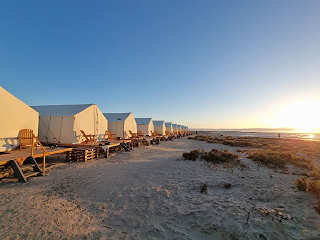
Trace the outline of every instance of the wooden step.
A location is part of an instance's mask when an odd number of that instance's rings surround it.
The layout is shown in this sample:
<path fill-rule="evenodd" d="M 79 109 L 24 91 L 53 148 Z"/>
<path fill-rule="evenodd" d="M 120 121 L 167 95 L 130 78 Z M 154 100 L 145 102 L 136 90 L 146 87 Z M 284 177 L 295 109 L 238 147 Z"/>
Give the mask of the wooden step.
<path fill-rule="evenodd" d="M 41 175 L 41 173 L 39 172 L 32 172 L 28 174 L 24 174 L 25 178 L 28 178 L 34 176 Z"/>

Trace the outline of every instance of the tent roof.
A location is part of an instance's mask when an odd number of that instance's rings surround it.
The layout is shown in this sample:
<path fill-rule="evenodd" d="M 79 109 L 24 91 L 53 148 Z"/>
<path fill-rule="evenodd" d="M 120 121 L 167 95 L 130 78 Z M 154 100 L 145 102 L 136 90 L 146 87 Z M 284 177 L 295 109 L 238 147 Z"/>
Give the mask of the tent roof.
<path fill-rule="evenodd" d="M 130 115 L 130 111 L 129 113 L 103 113 L 104 115 L 108 120 L 108 121 L 113 122 L 119 121 L 123 121 Z"/>
<path fill-rule="evenodd" d="M 135 118 L 137 124 L 144 125 L 145 125 L 149 124 L 152 119 L 153 118 Z"/>
<path fill-rule="evenodd" d="M 156 126 L 161 126 L 165 123 L 164 122 L 163 120 L 157 120 L 153 121 L 153 124 Z"/>
<path fill-rule="evenodd" d="M 81 112 L 87 108 L 96 104 L 79 104 L 77 105 L 48 105 L 34 106 L 30 106 L 34 109 L 39 112 L 40 115 L 46 115 L 65 116 L 71 116 L 76 115 L 76 114 Z"/>

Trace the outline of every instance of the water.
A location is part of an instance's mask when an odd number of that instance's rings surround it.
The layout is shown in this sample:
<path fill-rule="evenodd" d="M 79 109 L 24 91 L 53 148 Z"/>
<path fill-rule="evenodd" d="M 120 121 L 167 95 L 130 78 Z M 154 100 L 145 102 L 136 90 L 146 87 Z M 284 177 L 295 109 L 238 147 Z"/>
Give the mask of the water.
<path fill-rule="evenodd" d="M 281 130 L 283 131 L 275 130 L 255 130 L 257 131 L 249 130 L 210 130 L 206 131 L 208 132 L 219 135 L 238 137 L 257 137 L 274 138 L 278 138 L 280 133 L 280 137 L 283 138 L 298 139 L 315 140 L 319 141 L 320 139 L 320 133 L 314 133 L 300 132 L 293 130 Z"/>

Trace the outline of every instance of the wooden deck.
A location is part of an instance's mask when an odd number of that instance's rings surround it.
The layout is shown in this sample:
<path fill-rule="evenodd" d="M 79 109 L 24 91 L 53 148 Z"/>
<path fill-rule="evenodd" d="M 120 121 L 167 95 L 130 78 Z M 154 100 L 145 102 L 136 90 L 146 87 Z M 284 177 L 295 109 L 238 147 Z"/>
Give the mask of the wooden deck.
<path fill-rule="evenodd" d="M 110 155 L 110 149 L 117 147 L 118 147 L 123 143 L 127 144 L 131 149 L 132 147 L 132 140 L 130 139 L 124 139 L 120 140 L 110 140 L 110 143 L 106 145 L 104 145 L 104 142 L 98 142 L 94 144 L 56 144 L 59 146 L 77 148 L 87 148 L 85 147 L 94 148 L 100 148 L 105 149 L 105 156 L 107 159 Z"/>
<path fill-rule="evenodd" d="M 121 146 L 122 143 L 124 143 L 128 145 L 131 150 L 132 148 L 132 141 L 130 140 L 113 140 L 109 142 L 111 143 L 105 146 L 106 148 L 106 157 L 109 158 L 110 154 L 110 149 L 112 148 Z"/>
<path fill-rule="evenodd" d="M 14 171 L 15 175 L 19 180 L 21 182 L 26 182 L 28 177 L 29 177 L 41 174 L 44 177 L 46 173 L 46 157 L 52 155 L 64 153 L 72 150 L 72 148 L 56 148 L 52 149 L 52 148 L 42 146 L 34 148 L 31 147 L 19 150 L 14 150 L 7 153 L 0 153 L 0 166 L 6 165 L 10 165 Z M 31 158 L 30 160 L 33 164 L 34 168 L 34 173 L 27 175 L 25 175 L 21 167 L 26 159 Z M 42 170 L 39 166 L 35 158 L 42 158 Z"/>
<path fill-rule="evenodd" d="M 14 160 L 21 166 L 25 160 L 29 157 L 38 158 L 44 158 L 47 156 L 63 153 L 70 151 L 72 151 L 72 148 L 60 148 L 62 147 L 52 149 L 48 147 L 38 147 L 40 148 L 35 148 L 32 156 L 31 149 L 32 148 L 27 148 L 20 150 L 15 150 L 5 153 L 1 153 L 0 156 L 0 166 L 8 164 L 10 160 Z"/>

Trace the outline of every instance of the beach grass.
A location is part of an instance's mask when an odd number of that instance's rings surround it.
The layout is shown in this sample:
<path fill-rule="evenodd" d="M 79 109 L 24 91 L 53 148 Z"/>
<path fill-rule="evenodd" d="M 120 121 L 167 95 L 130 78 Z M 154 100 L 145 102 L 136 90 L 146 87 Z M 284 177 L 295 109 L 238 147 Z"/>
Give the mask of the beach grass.
<path fill-rule="evenodd" d="M 234 163 L 239 159 L 239 155 L 230 152 L 225 150 L 226 151 L 222 151 L 215 149 L 210 150 L 212 151 L 206 152 L 202 150 L 196 150 L 198 149 L 187 152 L 186 152 L 182 154 L 184 160 L 192 160 L 190 161 L 202 160 L 210 164 L 221 164 Z"/>
<path fill-rule="evenodd" d="M 236 160 L 239 158 L 239 155 L 231 153 L 232 152 L 226 151 L 221 151 L 214 149 L 213 148 L 210 152 L 206 152 L 200 157 L 204 160 L 211 163 L 216 164 L 225 163 Z"/>
<path fill-rule="evenodd" d="M 252 160 L 259 163 L 271 168 L 286 168 L 288 164 L 292 164 L 298 167 L 307 168 L 305 169 L 310 169 L 312 165 L 311 161 L 303 157 L 300 157 L 293 154 L 289 152 L 285 152 L 266 149 L 261 149 L 259 150 L 255 150 L 246 152 L 248 153 L 247 157 Z"/>
<path fill-rule="evenodd" d="M 238 149 L 238 152 L 246 153 L 250 159 L 262 163 L 267 166 L 274 167 L 283 167 L 287 164 L 292 164 L 296 166 L 311 170 L 316 169 L 312 161 L 320 159 L 320 142 L 314 141 L 309 141 L 297 139 L 264 138 L 258 137 L 233 137 L 229 136 L 225 137 L 216 137 L 204 135 L 197 135 L 188 139 L 191 139 L 201 141 L 205 141 L 209 143 L 221 144 L 236 147 L 242 147 L 242 149 Z M 320 176 L 320 170 L 318 174 Z"/>

